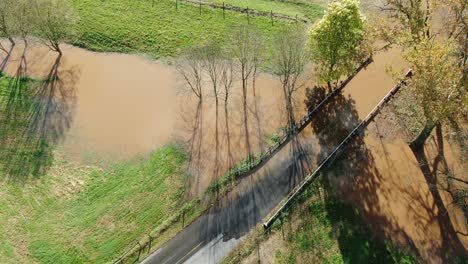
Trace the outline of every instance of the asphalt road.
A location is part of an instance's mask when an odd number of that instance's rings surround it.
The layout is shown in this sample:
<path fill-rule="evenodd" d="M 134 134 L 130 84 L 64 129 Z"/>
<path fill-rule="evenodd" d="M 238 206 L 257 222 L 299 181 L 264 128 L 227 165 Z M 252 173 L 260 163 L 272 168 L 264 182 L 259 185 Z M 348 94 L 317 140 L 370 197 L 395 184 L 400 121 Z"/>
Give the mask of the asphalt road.
<path fill-rule="evenodd" d="M 304 150 L 312 150 L 313 140 L 300 136 L 282 149 L 265 165 L 250 176 L 243 178 L 235 190 L 212 207 L 207 213 L 203 215 L 142 262 L 143 263 L 167 264 L 180 263 L 216 263 L 228 254 L 232 248 L 236 246 L 242 237 L 267 215 L 310 171 L 315 164 L 310 164 L 311 154 Z"/>
<path fill-rule="evenodd" d="M 274 155 L 271 159 L 250 175 L 242 179 L 232 192 L 180 233 L 148 257 L 141 263 L 163 264 L 196 263 L 204 264 L 219 263 L 241 241 L 243 237 L 273 209 L 327 156 L 327 152 L 331 150 L 344 139 L 349 132 L 356 126 L 387 93 L 394 84 L 393 79 L 382 72 L 383 64 L 400 65 L 394 50 L 376 55 L 374 62 L 345 87 L 341 94 L 325 105 L 323 111 L 316 116 L 312 121 L 316 128 L 320 127 L 318 136 L 307 128 Z"/>

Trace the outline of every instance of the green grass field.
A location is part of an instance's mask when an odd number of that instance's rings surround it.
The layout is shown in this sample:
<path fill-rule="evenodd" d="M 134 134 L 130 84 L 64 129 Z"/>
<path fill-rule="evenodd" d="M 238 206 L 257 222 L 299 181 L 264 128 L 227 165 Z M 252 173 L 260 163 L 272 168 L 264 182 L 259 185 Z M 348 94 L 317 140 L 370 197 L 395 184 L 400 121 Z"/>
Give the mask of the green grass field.
<path fill-rule="evenodd" d="M 178 146 L 170 145 L 157 150 L 148 157 L 119 164 L 88 166 L 73 163 L 61 157 L 60 150 L 53 150 L 58 146 L 20 149 L 18 143 L 28 148 L 28 142 L 13 143 L 14 151 L 4 148 L 0 150 L 0 158 L 8 167 L 0 165 L 0 263 L 104 263 L 116 259 L 137 241 L 159 227 L 167 225 L 167 219 L 176 213 L 181 195 L 182 180 L 186 173 L 186 154 Z M 80 35 L 75 44 L 91 50 L 112 52 L 141 53 L 155 58 L 175 56 L 185 48 L 208 41 L 224 42 L 235 25 L 247 22 L 247 15 L 228 11 L 224 19 L 221 10 L 203 7 L 200 15 L 198 6 L 179 2 L 177 10 L 173 0 L 157 0 L 152 8 L 151 1 L 139 0 L 71 0 L 81 18 L 78 27 Z M 288 22 L 277 20 L 272 25 L 269 17 L 250 17 L 250 23 L 255 24 L 264 34 L 270 34 Z M 0 121 L 6 116 L 5 108 L 12 79 L 0 74 Z M 274 12 L 293 15 L 301 10 L 298 5 L 272 1 Z M 26 120 L 20 118 L 1 136 L 10 143 L 16 140 L 16 130 L 24 130 Z M 152 243 L 156 246 L 181 229 L 181 224 L 171 225 L 165 233 Z M 315 16 L 315 12 L 320 13 L 319 8 L 311 5 L 310 9 L 306 8 L 298 14 Z M 255 0 L 253 7 L 264 12 L 269 1 Z M 29 104 L 15 109 L 26 119 L 31 109 Z M 201 209 L 197 207 L 186 216 L 187 222 L 194 218 Z M 15 172 L 26 174 L 21 178 L 5 180 L 6 173 L 13 177 Z M 33 80 L 20 81 L 21 90 L 26 91 Z M 13 163 L 18 163 L 15 170 L 11 170 Z"/>
<path fill-rule="evenodd" d="M 71 0 L 81 18 L 78 27 L 81 34 L 75 44 L 92 50 L 99 51 L 134 53 L 141 53 L 149 55 L 155 58 L 175 56 L 185 48 L 209 41 L 217 41 L 223 43 L 234 26 L 240 23 L 247 23 L 247 15 L 235 12 L 227 11 L 224 20 L 222 10 L 203 6 L 200 15 L 198 6 L 188 3 L 179 3 L 176 11 L 175 1 L 169 0 L 157 0 L 153 8 L 151 1 L 137 0 L 130 1 L 126 0 Z M 310 12 L 312 17 L 318 17 L 322 10 L 321 6 L 309 4 L 307 8 L 302 9 L 300 5 L 278 2 L 270 2 L 277 10 L 282 9 L 288 13 L 295 13 L 300 10 L 305 14 Z M 289 22 L 278 20 L 272 25 L 269 17 L 250 17 L 250 23 L 255 24 L 264 34 L 271 34 L 281 26 Z M 254 0 L 255 7 L 264 10 L 270 1 L 262 0 Z"/>
<path fill-rule="evenodd" d="M 0 195 L 0 263 L 30 263 L 34 261 L 40 263 L 104 263 L 117 258 L 133 244 L 165 221 L 167 217 L 176 213 L 176 204 L 181 195 L 181 185 L 186 157 L 183 151 L 175 146 L 166 146 L 156 151 L 148 158 L 126 163 L 112 165 L 104 169 L 93 166 L 81 166 L 56 157 L 54 162 L 47 174 L 33 181 L 23 182 L 1 182 Z M 172 229 L 180 229 L 181 225 L 175 225 Z"/>
<path fill-rule="evenodd" d="M 37 148 L 36 141 L 24 140 L 22 135 L 29 122 L 28 118 L 34 102 L 31 96 L 34 85 L 43 81 L 26 78 L 17 79 L 1 74 L 0 79 L 0 119 L 2 123 L 0 133 L 0 263 L 104 263 L 116 259 L 138 241 L 163 226 L 168 230 L 158 235 L 153 242 L 153 247 L 162 243 L 183 227 L 169 222 L 171 218 L 176 223 L 180 212 L 180 204 L 183 193 L 183 184 L 186 174 L 186 155 L 183 149 L 174 145 L 169 145 L 155 151 L 148 157 L 122 163 L 98 166 L 86 166 L 69 162 L 61 156 L 59 146 L 50 146 L 45 154 L 43 148 Z M 197 203 L 190 203 L 186 217 L 187 222 L 194 218 L 201 210 Z M 22 91 L 22 96 L 12 96 L 12 90 L 16 87 Z M 37 173 L 27 167 L 44 169 L 44 173 Z"/>
<path fill-rule="evenodd" d="M 43 138 L 37 137 L 28 131 L 28 125 L 32 119 L 31 110 L 38 106 L 33 99 L 32 95 L 33 93 L 32 88 L 45 83 L 44 81 L 24 77 L 22 78 L 11 78 L 0 73 L 0 120 L 1 124 L 0 129 L 0 173 L 3 171 L 16 178 L 26 178 L 39 175 L 50 165 L 51 159 L 51 145 Z"/>

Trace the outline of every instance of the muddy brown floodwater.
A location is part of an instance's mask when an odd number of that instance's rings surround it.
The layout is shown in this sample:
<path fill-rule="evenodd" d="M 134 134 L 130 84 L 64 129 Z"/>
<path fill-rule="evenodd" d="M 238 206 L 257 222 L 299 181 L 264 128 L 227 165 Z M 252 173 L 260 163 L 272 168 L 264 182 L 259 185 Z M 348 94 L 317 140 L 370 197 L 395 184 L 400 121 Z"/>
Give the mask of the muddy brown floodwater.
<path fill-rule="evenodd" d="M 96 158 L 107 160 L 115 160 L 130 159 L 139 155 L 145 155 L 163 145 L 179 139 L 187 140 L 192 132 L 190 127 L 195 101 L 184 91 L 183 84 L 174 67 L 155 61 L 148 60 L 141 56 L 111 53 L 96 53 L 63 44 L 63 56 L 58 72 L 72 71 L 76 77 L 72 83 L 76 96 L 75 106 L 71 125 L 62 142 L 65 155 L 69 158 L 80 161 L 90 161 Z M 253 145 L 259 145 L 258 141 L 268 132 L 274 132 L 280 125 L 282 100 L 277 80 L 270 75 L 262 75 L 258 78 L 256 87 L 258 106 L 265 110 L 262 115 L 262 134 L 252 138 Z M 37 43 L 31 43 L 26 51 L 27 75 L 38 78 L 44 78 L 57 57 L 56 53 Z M 241 129 L 239 117 L 240 101 L 238 91 L 234 91 L 230 104 L 231 126 L 233 141 L 233 148 L 239 157 L 243 155 L 239 140 Z M 204 108 L 204 125 L 206 134 L 203 138 L 212 138 L 214 123 L 214 102 L 207 86 Z M 11 55 L 5 70 L 9 75 L 14 75 L 24 49 L 24 45 L 17 45 Z M 220 103 L 219 129 L 224 127 L 224 110 Z M 205 140 L 204 150 L 211 153 L 213 140 Z M 253 113 L 249 112 L 252 134 L 255 128 Z M 4 59 L 4 54 L 0 54 L 0 59 Z M 221 130 L 219 134 L 226 134 Z"/>
<path fill-rule="evenodd" d="M 196 191 L 206 188 L 212 180 L 220 176 L 234 164 L 246 157 L 241 110 L 242 109 L 240 84 L 235 82 L 228 109 L 229 134 L 225 128 L 224 104 L 220 102 L 218 126 L 219 146 L 218 162 L 215 162 L 215 115 L 213 94 L 207 81 L 204 93 L 202 126 L 194 129 L 194 123 L 197 101 L 187 93 L 183 82 L 174 67 L 158 62 L 148 60 L 141 56 L 111 53 L 97 53 L 70 46 L 63 45 L 64 54 L 59 69 L 60 73 L 69 71 L 74 73 L 75 79 L 69 81 L 76 94 L 70 129 L 65 132 L 61 145 L 67 158 L 83 162 L 92 162 L 98 159 L 114 161 L 131 159 L 137 156 L 145 155 L 165 144 L 176 141 L 184 143 L 188 149 L 193 145 L 192 161 L 198 186 Z M 249 131 L 253 153 L 257 153 L 266 148 L 266 137 L 278 131 L 285 123 L 284 101 L 278 79 L 268 74 L 260 74 L 256 82 L 256 99 L 248 102 L 249 116 Z M 392 80 L 384 73 L 376 75 L 375 70 L 364 72 L 356 77 L 351 88 L 344 91 L 357 101 L 359 115 L 365 115 L 373 107 L 377 99 L 382 97 L 391 86 Z M 27 75 L 39 78 L 44 78 L 57 57 L 56 53 L 37 43 L 31 43 L 26 51 Z M 9 74 L 14 75 L 24 47 L 18 44 L 13 51 L 5 71 Z M 303 79 L 304 86 L 297 93 L 297 116 L 304 112 L 305 87 L 312 87 L 312 79 L 309 75 Z M 386 63 L 392 63 L 400 57 L 392 51 L 379 56 L 369 67 L 383 69 Z M 231 163 L 228 154 L 228 136 L 231 144 Z M 373 89 L 359 89 L 364 82 Z M 254 98 L 252 84 L 250 84 L 250 98 Z M 399 60 L 393 64 L 400 64 Z"/>
<path fill-rule="evenodd" d="M 106 158 L 129 158 L 141 153 L 146 153 L 168 142 L 171 138 L 177 110 L 177 95 L 172 88 L 176 78 L 172 69 L 157 62 L 151 62 L 141 57 L 119 54 L 108 54 L 96 53 L 64 45 L 64 56 L 61 62 L 60 71 L 71 70 L 78 76 L 74 84 L 76 95 L 76 106 L 71 127 L 63 142 L 63 147 L 67 156 L 82 160 L 91 154 Z M 28 75 L 42 79 L 57 55 L 46 48 L 36 44 L 27 49 Z M 17 61 L 24 47 L 17 46 L 5 71 L 10 74 L 14 74 Z"/>
<path fill-rule="evenodd" d="M 215 115 L 213 97 L 207 85 L 203 107 L 202 133 L 193 128 L 197 102 L 184 91 L 184 86 L 174 67 L 133 55 L 96 53 L 65 45 L 60 67 L 60 73 L 73 72 L 74 80 L 68 80 L 76 94 L 70 128 L 66 132 L 61 142 L 64 153 L 68 158 L 84 162 L 92 161 L 96 158 L 107 160 L 128 160 L 140 155 L 146 155 L 157 148 L 174 141 L 182 142 L 188 147 L 199 133 L 201 142 L 199 162 L 195 167 L 198 171 L 199 191 L 227 169 L 227 131 L 224 127 L 225 122 L 223 103 L 219 105 L 219 135 L 220 141 L 218 163 L 214 162 Z M 348 199 L 356 206 L 366 213 L 365 217 L 371 222 L 371 226 L 380 226 L 375 216 L 389 218 L 392 225 L 376 227 L 375 231 L 403 244 L 411 242 L 421 251 L 424 259 L 434 258 L 434 263 L 439 263 L 441 247 L 428 240 L 438 241 L 440 237 L 437 228 L 438 224 L 433 218 L 433 212 L 425 209 L 431 200 L 423 181 L 423 176 L 415 165 L 415 161 L 404 142 L 381 144 L 382 136 L 378 135 L 372 138 L 366 138 L 366 142 L 373 151 L 376 166 L 381 173 L 378 178 L 379 185 L 370 189 L 361 188 L 359 180 L 348 191 Z M 253 153 L 265 148 L 265 137 L 277 131 L 285 122 L 282 93 L 277 78 L 262 73 L 257 80 L 256 91 L 257 101 L 249 100 L 249 126 Z M 387 64 L 403 70 L 405 66 L 398 51 L 391 50 L 377 55 L 374 63 L 356 77 L 343 92 L 344 96 L 351 99 L 358 118 L 362 119 L 390 89 L 394 82 L 384 71 Z M 229 135 L 234 163 L 245 157 L 244 141 L 239 83 L 236 83 L 232 99 L 229 103 Z M 28 75 L 39 78 L 45 78 L 58 55 L 39 44 L 31 44 L 26 53 Z M 9 74 L 14 75 L 24 47 L 17 45 L 12 54 L 5 70 Z M 302 104 L 307 84 L 297 95 L 297 112 L 303 112 L 305 108 Z M 456 215 L 456 221 L 460 231 L 466 232 L 466 225 Z M 375 179 L 374 175 L 359 175 L 366 181 Z M 367 203 L 370 196 L 376 198 L 372 205 Z M 303 135 L 313 135 L 309 128 Z M 422 204 L 414 203 L 415 196 Z M 305 79 L 305 83 L 311 84 L 310 79 Z M 397 237 L 403 233 L 405 239 Z M 213 176 L 215 169 L 220 172 Z"/>

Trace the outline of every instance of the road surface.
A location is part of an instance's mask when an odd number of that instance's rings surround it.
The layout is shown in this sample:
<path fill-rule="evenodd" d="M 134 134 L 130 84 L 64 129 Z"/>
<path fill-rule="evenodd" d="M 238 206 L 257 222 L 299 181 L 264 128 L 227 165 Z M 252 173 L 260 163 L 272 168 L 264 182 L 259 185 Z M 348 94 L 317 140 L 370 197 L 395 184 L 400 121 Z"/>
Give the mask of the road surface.
<path fill-rule="evenodd" d="M 361 73 L 343 90 L 342 95 L 335 98 L 326 105 L 318 120 L 311 120 L 317 124 L 321 124 L 317 134 L 311 128 L 307 128 L 293 139 L 266 163 L 249 176 L 243 178 L 233 191 L 216 204 L 207 212 L 152 254 L 141 263 L 147 264 L 161 264 L 200 263 L 207 264 L 218 263 L 238 245 L 249 231 L 272 211 L 310 172 L 314 170 L 323 157 L 323 153 L 334 148 L 336 142 L 340 142 L 371 110 L 385 95 L 394 85 L 391 78 L 382 73 L 384 64 L 392 61 L 394 54 L 386 52 L 377 56 L 374 63 Z M 331 139 L 329 145 L 324 145 L 325 140 L 319 145 L 318 137 L 326 137 Z"/>

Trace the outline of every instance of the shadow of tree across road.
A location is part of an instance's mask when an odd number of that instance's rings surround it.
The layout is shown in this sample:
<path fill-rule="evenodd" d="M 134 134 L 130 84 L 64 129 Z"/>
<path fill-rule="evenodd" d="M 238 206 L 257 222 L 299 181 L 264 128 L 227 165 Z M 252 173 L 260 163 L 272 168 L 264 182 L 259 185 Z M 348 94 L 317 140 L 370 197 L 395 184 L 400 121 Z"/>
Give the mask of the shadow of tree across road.
<path fill-rule="evenodd" d="M 379 181 L 375 180 L 381 176 L 374 163 L 374 158 L 371 152 L 367 149 L 362 130 L 359 135 L 355 136 L 339 153 L 335 159 L 328 164 L 322 175 L 320 184 L 324 191 L 324 208 L 328 219 L 334 228 L 330 235 L 337 240 L 343 261 L 347 263 L 401 263 L 401 261 L 410 261 L 412 258 L 397 250 L 390 244 L 385 242 L 383 237 L 376 236 L 371 225 L 392 226 L 391 229 L 399 233 L 406 240 L 406 244 L 413 252 L 417 252 L 415 246 L 405 232 L 390 219 L 383 215 L 374 214 L 369 223 L 365 223 L 361 212 L 354 207 L 350 201 L 356 200 L 368 207 L 375 207 L 371 210 L 378 212 L 380 210 L 378 200 Z M 318 136 L 320 151 L 317 162 L 321 162 L 352 130 L 360 121 L 354 100 L 341 94 L 321 110 L 320 119 L 315 120 L 311 125 L 314 131 L 322 131 Z M 320 97 L 327 93 L 325 87 L 316 87 L 312 90 L 308 90 L 306 104 L 309 109 L 314 107 L 314 102 L 318 102 Z M 314 203 L 309 208 L 309 213 L 314 214 Z M 354 188 L 355 183 L 365 188 Z M 365 182 L 357 182 L 356 177 Z"/>

